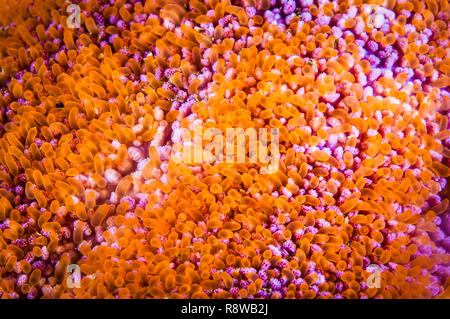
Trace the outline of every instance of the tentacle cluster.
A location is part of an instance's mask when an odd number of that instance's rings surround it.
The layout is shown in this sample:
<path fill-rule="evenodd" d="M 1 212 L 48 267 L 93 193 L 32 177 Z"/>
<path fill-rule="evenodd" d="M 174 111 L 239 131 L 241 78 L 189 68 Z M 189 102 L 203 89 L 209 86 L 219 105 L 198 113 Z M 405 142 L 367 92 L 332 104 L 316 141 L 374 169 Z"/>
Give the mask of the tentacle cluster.
<path fill-rule="evenodd" d="M 447 0 L 347 0 L 222 0 L 72 1 L 80 7 L 80 28 L 68 28 L 68 2 L 61 0 L 0 0 L 0 297 L 5 298 L 415 298 L 449 297 L 450 216 L 448 209 L 449 145 L 449 6 Z M 198 125 L 207 128 L 279 128 L 279 171 L 264 176 L 258 163 L 222 163 L 211 160 L 198 164 L 173 162 L 174 150 L 187 142 L 181 133 Z M 80 286 L 68 286 L 69 264 L 79 265 L 81 272 Z M 369 284 L 375 268 L 380 274 L 379 287 Z"/>

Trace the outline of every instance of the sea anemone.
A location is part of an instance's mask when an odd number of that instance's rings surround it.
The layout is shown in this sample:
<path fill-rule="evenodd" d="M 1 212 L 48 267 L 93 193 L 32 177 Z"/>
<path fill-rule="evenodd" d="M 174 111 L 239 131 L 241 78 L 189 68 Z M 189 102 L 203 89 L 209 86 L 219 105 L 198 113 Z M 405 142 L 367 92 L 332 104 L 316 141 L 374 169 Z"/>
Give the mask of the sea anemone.
<path fill-rule="evenodd" d="M 188 0 L 72 1 L 79 9 L 79 27 L 66 23 L 78 13 L 68 12 L 68 1 L 0 0 L 0 298 L 450 298 L 450 227 L 448 180 L 450 173 L 449 89 L 449 6 L 447 1 L 402 1 Z M 279 129 L 278 169 L 270 174 L 263 173 L 264 162 L 222 162 L 213 156 L 201 162 L 174 161 L 176 153 L 198 126 L 225 133 L 227 128 Z M 79 267 L 81 278 L 74 278 L 69 266 Z"/>

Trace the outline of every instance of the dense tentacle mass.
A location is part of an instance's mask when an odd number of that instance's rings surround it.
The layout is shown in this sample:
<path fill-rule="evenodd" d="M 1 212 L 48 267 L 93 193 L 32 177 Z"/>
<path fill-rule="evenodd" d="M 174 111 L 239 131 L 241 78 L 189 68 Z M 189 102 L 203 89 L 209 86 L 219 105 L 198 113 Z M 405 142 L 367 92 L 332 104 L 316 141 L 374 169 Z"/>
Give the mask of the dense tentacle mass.
<path fill-rule="evenodd" d="M 450 298 L 449 278 L 450 222 L 448 185 L 450 148 L 449 114 L 449 5 L 447 0 L 167 0 L 127 1 L 0 0 L 0 298 Z M 194 135 L 195 125 L 223 132 L 228 128 L 275 128 L 279 130 L 278 170 L 272 174 L 262 174 L 263 163 L 227 163 L 212 156 L 194 164 L 173 159 L 179 148 L 188 144 L 185 132 Z"/>

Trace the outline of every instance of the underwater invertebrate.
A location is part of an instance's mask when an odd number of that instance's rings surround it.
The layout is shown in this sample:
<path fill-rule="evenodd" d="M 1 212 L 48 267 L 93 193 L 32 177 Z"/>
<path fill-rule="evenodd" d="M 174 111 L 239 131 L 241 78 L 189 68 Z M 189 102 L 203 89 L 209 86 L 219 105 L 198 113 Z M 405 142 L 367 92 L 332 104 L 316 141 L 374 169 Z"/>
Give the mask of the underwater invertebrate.
<path fill-rule="evenodd" d="M 388 2 L 375 6 L 359 1 L 216 1 L 184 0 L 169 3 L 151 1 L 126 3 L 105 1 L 86 2 L 80 5 L 83 18 L 79 29 L 68 28 L 66 8 L 54 2 L 29 1 L 29 7 L 14 1 L 1 1 L 0 23 L 5 29 L 0 35 L 0 298 L 429 298 L 448 296 L 449 235 L 448 180 L 449 174 L 449 109 L 448 4 L 444 1 Z M 279 129 L 278 171 L 263 174 L 264 162 L 220 162 L 213 151 L 205 162 L 174 161 L 179 149 L 193 145 L 194 156 L 203 152 L 204 141 L 189 140 L 198 126 L 224 133 L 228 127 Z M 77 264 L 81 271 L 80 288 L 74 290 L 64 284 L 68 264 Z M 373 265 L 382 270 L 380 288 L 368 284 Z M 261 145 L 243 145 L 224 139 L 225 145 L 244 151 Z"/>

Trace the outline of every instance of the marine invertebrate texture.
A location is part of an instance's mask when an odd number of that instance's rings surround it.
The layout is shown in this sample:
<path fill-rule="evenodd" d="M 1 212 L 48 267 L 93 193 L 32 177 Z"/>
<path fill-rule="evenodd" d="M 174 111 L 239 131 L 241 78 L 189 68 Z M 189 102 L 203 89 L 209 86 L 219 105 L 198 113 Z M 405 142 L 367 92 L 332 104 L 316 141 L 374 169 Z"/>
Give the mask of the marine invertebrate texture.
<path fill-rule="evenodd" d="M 450 298 L 449 126 L 450 94 L 449 3 L 445 0 L 128 0 L 72 0 L 0 0 L 0 298 Z M 198 163 L 175 162 L 172 155 L 187 143 L 182 132 L 193 132 L 196 125 L 225 132 L 226 128 L 277 128 L 279 132 L 279 169 L 271 174 L 261 174 L 262 163 L 221 163 L 212 157 Z M 67 271 L 70 264 L 80 269 L 80 279 Z M 80 9 L 67 12 L 70 4 Z"/>

